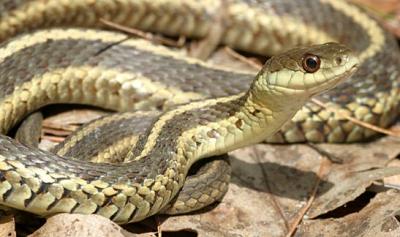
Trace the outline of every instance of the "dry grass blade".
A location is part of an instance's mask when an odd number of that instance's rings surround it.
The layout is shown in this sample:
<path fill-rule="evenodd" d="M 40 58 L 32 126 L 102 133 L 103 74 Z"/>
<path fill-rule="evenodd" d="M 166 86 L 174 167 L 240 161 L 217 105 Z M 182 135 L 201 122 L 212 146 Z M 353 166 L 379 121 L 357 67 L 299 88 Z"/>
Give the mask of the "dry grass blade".
<path fill-rule="evenodd" d="M 42 131 L 43 129 L 43 134 L 49 134 L 54 135 L 60 137 L 65 137 L 69 136 L 72 132 L 71 131 L 63 130 L 48 128 L 43 128 Z"/>
<path fill-rule="evenodd" d="M 173 47 L 182 47 L 185 43 L 186 39 L 184 37 L 180 37 L 178 41 L 174 41 L 167 38 L 154 35 L 153 34 L 144 32 L 137 29 L 131 28 L 103 19 L 98 20 L 103 24 L 114 29 L 127 33 L 131 34 L 144 39 L 154 42 Z"/>
<path fill-rule="evenodd" d="M 283 221 L 285 229 L 285 230 L 289 230 L 289 225 L 288 221 L 285 217 L 284 212 L 278 201 L 274 195 L 269 195 L 272 205 L 276 211 L 278 214 L 279 212 L 280 217 Z M 265 169 L 261 169 L 264 182 L 265 185 L 267 190 L 270 192 L 268 193 L 272 193 L 272 189 L 269 182 L 268 174 Z M 261 154 L 261 151 L 255 148 L 253 150 L 253 159 L 260 164 L 262 163 L 263 154 Z"/>
<path fill-rule="evenodd" d="M 294 221 L 290 224 L 288 233 L 287 233 L 286 237 L 290 237 L 294 234 L 302 220 L 304 216 L 311 206 L 314 200 L 320 184 L 321 180 L 325 175 L 327 172 L 328 163 L 329 163 L 328 159 L 323 159 L 320 165 L 318 173 L 318 178 L 317 178 L 314 186 L 310 196 L 306 204 L 299 212 L 296 216 Z"/>
<path fill-rule="evenodd" d="M 42 139 L 52 142 L 59 143 L 63 142 L 65 139 L 65 137 L 51 136 L 45 135 L 41 137 L 43 138 Z"/>
<path fill-rule="evenodd" d="M 42 139 L 48 140 L 52 142 L 57 142 L 57 143 L 61 142 L 68 136 L 73 132 L 79 128 L 79 126 L 73 125 L 60 125 L 53 123 L 45 121 L 44 121 L 42 125 Z"/>
<path fill-rule="evenodd" d="M 62 125 L 46 121 L 44 121 L 42 125 L 44 129 L 60 130 L 69 132 L 70 133 L 76 131 L 79 127 L 80 126 L 68 124 Z"/>
<path fill-rule="evenodd" d="M 235 51 L 229 47 L 225 47 L 224 49 L 228 54 L 237 59 L 241 61 L 258 70 L 260 70 L 262 68 L 262 64 L 251 60 L 240 54 Z"/>

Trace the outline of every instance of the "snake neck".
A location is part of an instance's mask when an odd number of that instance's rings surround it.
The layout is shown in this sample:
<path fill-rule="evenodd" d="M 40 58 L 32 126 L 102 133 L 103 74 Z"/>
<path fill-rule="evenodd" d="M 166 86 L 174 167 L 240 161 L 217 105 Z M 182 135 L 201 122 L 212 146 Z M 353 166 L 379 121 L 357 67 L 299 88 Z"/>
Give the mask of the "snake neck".
<path fill-rule="evenodd" d="M 217 104 L 214 108 L 209 107 L 207 111 L 203 111 L 200 113 L 220 116 L 215 121 L 201 122 L 202 126 L 197 125 L 192 129 L 186 130 L 178 139 L 178 157 L 182 155 L 188 158 L 192 163 L 202 158 L 223 154 L 248 145 L 260 142 L 277 132 L 283 124 L 292 118 L 295 114 L 305 103 L 305 98 L 300 98 L 296 101 L 290 100 L 285 96 L 280 96 L 264 91 L 259 91 L 253 87 L 248 93 L 221 99 L 226 101 Z M 230 108 L 226 109 L 215 110 L 216 107 L 225 108 Z"/>

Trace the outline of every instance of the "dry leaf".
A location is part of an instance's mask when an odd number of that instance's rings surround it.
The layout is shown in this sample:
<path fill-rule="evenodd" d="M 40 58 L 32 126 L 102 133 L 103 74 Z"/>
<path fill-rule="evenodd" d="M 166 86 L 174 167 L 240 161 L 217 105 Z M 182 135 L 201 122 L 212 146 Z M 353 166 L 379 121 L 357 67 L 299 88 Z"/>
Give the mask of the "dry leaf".
<path fill-rule="evenodd" d="M 370 8 L 382 13 L 383 14 L 388 14 L 392 13 L 400 7 L 400 1 L 398 0 L 350 0 L 356 4 Z"/>
<path fill-rule="evenodd" d="M 5 217 L 0 219 L 0 236 L 9 237 L 16 237 L 15 225 L 14 218 L 10 217 Z"/>
<path fill-rule="evenodd" d="M 318 197 L 314 202 L 308 213 L 308 217 L 313 218 L 332 210 L 333 210 L 353 200 L 364 192 L 365 192 L 366 188 L 371 185 L 373 181 L 381 179 L 389 176 L 396 175 L 400 174 L 400 167 L 390 167 L 386 168 L 379 168 L 370 170 L 362 171 L 353 171 L 347 170 L 341 171 L 337 170 L 331 174 L 328 180 L 335 181 L 335 185 L 331 188 L 325 193 Z M 322 186 L 320 190 L 326 188 Z"/>
<path fill-rule="evenodd" d="M 394 186 L 400 187 L 400 176 L 398 175 L 396 176 L 394 176 L 388 177 L 384 179 L 384 183 L 385 185 Z M 394 159 L 396 160 L 392 160 L 388 165 L 390 167 L 400 167 L 400 160 L 398 159 Z"/>
<path fill-rule="evenodd" d="M 344 217 L 335 219 L 331 218 L 323 220 L 306 220 L 300 227 L 296 235 L 295 236 L 300 237 L 305 236 L 310 237 L 333 236 L 351 237 L 355 236 L 366 237 L 391 237 L 400 236 L 400 225 L 399 221 L 400 201 L 400 192 L 396 190 L 389 190 L 389 191 L 378 194 L 370 202 L 367 206 L 357 213 L 350 214 Z"/>
<path fill-rule="evenodd" d="M 90 108 L 92 109 L 76 109 L 65 111 L 64 105 L 62 111 L 63 112 L 57 113 L 49 117 L 44 120 L 44 123 L 53 124 L 57 124 L 60 126 L 64 126 L 74 124 L 83 124 L 89 122 L 94 119 L 98 118 L 106 114 L 108 114 L 104 111 L 99 109 Z"/>
<path fill-rule="evenodd" d="M 394 138 L 385 137 L 374 142 L 357 144 L 322 144 L 317 146 L 333 156 L 342 160 L 344 164 L 333 164 L 330 172 L 326 178 L 330 183 L 337 184 L 332 187 L 322 183 L 320 189 L 321 194 L 317 197 L 307 215 L 312 218 L 325 213 L 338 207 L 354 199 L 365 191 L 365 190 L 373 181 L 398 174 L 400 168 L 397 167 L 385 168 L 390 161 L 400 154 L 400 148 L 398 139 Z"/>

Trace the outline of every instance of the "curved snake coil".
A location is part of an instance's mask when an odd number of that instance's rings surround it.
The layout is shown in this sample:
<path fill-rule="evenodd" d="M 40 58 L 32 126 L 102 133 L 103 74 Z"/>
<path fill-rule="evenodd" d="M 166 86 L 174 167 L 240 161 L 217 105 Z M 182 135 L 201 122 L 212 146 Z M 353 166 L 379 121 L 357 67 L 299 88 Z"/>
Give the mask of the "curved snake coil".
<path fill-rule="evenodd" d="M 183 184 L 187 170 L 194 161 L 209 155 L 216 155 L 263 139 L 280 128 L 309 97 L 328 88 L 314 87 L 317 82 L 349 75 L 332 66 L 355 62 L 339 45 L 325 45 L 320 48 L 301 48 L 271 59 L 252 85 L 251 99 L 243 94 L 249 87 L 254 75 L 230 71 L 211 66 L 139 40 L 134 40 L 120 33 L 78 29 L 53 29 L 24 34 L 20 33 L 50 26 L 70 26 L 93 27 L 100 26 L 99 19 L 104 18 L 129 26 L 170 35 L 185 35 L 189 37 L 204 37 L 210 29 L 221 7 L 218 1 L 88 1 L 49 1 L 7 1 L 0 3 L 0 38 L 6 40 L 15 35 L 21 34 L 3 44 L 0 50 L 0 129 L 4 134 L 25 115 L 46 104 L 63 102 L 76 103 L 81 102 L 121 111 L 155 108 L 161 109 L 196 100 L 200 100 L 170 111 L 159 117 L 143 142 L 129 152 L 127 167 L 111 164 L 92 164 L 64 158 L 41 151 L 24 147 L 4 136 L 0 137 L 0 204 L 44 215 L 61 212 L 99 213 L 121 223 L 140 220 L 156 213 L 169 202 Z M 360 59 L 359 69 L 348 82 L 321 96 L 335 106 L 362 120 L 386 127 L 395 119 L 398 108 L 398 50 L 395 40 L 374 20 L 358 8 L 345 2 L 336 0 L 272 1 L 233 0 L 227 2 L 223 43 L 238 49 L 264 54 L 277 54 L 295 45 L 339 41 L 356 51 Z M 366 130 L 308 103 L 284 129 L 270 140 L 277 142 L 323 141 L 336 142 L 356 141 L 370 137 L 374 133 Z M 321 69 L 293 88 L 300 94 L 294 96 L 283 88 L 292 86 L 304 72 L 298 69 L 301 59 L 309 50 L 328 57 L 322 59 Z M 252 130 L 252 135 L 228 137 L 233 131 L 218 130 L 218 126 L 229 126 L 219 121 L 230 116 L 237 118 L 233 127 Z M 266 86 L 256 82 L 267 77 L 275 96 L 259 94 Z M 256 120 L 258 113 L 274 118 L 267 123 Z M 180 121 L 180 127 L 173 127 L 170 121 Z M 243 113 L 253 119 L 240 118 L 237 113 Z M 302 97 L 302 90 L 308 91 L 307 96 Z M 256 128 L 245 125 L 259 123 Z M 210 139 L 215 143 L 204 146 Z M 202 114 L 201 120 L 192 119 Z M 193 122 L 206 123 L 193 126 Z M 346 57 L 335 57 L 344 53 Z"/>

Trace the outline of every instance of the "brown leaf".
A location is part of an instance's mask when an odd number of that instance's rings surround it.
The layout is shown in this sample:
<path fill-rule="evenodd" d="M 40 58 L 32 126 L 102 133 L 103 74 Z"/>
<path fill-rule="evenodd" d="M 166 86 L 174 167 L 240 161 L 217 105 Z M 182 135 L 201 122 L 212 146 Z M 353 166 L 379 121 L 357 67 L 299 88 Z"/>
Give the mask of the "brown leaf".
<path fill-rule="evenodd" d="M 386 168 L 379 168 L 370 170 L 362 171 L 355 171 L 353 172 L 347 169 L 342 171 L 337 170 L 328 177 L 328 180 L 336 182 L 334 183 L 336 184 L 325 193 L 318 197 L 314 202 L 308 213 L 308 217 L 313 218 L 332 210 L 333 210 L 353 200 L 364 192 L 365 192 L 366 188 L 371 185 L 373 181 L 389 176 L 396 175 L 400 174 L 400 167 L 390 167 Z M 320 190 L 326 188 L 322 186 Z"/>
<path fill-rule="evenodd" d="M 373 237 L 380 236 L 384 237 L 395 236 L 400 236 L 400 225 L 398 219 L 400 208 L 400 192 L 396 190 L 389 190 L 389 191 L 376 195 L 366 207 L 357 213 L 350 214 L 344 217 L 335 219 L 331 218 L 323 220 L 306 220 L 300 227 L 296 235 L 294 236 L 306 236 L 310 237 L 325 236 L 346 236 L 353 237 L 351 236 Z"/>
<path fill-rule="evenodd" d="M 74 109 L 72 110 L 64 111 L 51 116 L 45 119 L 43 123 L 46 124 L 52 124 L 60 126 L 62 126 L 74 124 L 83 124 L 89 122 L 94 119 L 98 118 L 101 116 L 106 114 L 107 113 L 102 110 L 90 109 Z"/>
<path fill-rule="evenodd" d="M 39 146 L 39 148 L 46 150 L 50 149 L 57 143 L 62 141 L 69 135 L 74 131 L 80 127 L 78 126 L 89 122 L 106 114 L 108 114 L 105 111 L 98 109 L 91 108 L 91 109 L 76 108 L 71 110 L 67 110 L 68 106 L 67 108 L 59 107 L 55 108 L 53 107 L 47 108 L 46 112 L 53 113 L 44 120 L 42 125 L 43 127 L 43 132 Z"/>
<path fill-rule="evenodd" d="M 0 219 L 0 236 L 11 237 L 16 237 L 15 225 L 14 218 L 10 217 L 5 217 Z"/>
<path fill-rule="evenodd" d="M 383 14 L 388 14 L 392 13 L 400 7 L 400 1 L 398 0 L 350 0 L 356 4 L 358 4 L 382 13 Z"/>
<path fill-rule="evenodd" d="M 191 215 L 169 217 L 160 227 L 163 232 L 167 231 L 171 232 L 183 230 L 190 230 L 197 233 L 199 237 L 206 236 L 213 236 L 217 237 L 228 236 L 253 236 L 255 232 L 262 236 L 281 236 L 284 234 L 285 224 L 283 220 L 275 217 L 281 215 L 270 205 L 268 194 L 249 189 L 244 189 L 235 184 L 231 184 L 228 193 L 220 204 L 210 211 L 204 211 Z"/>
<path fill-rule="evenodd" d="M 385 178 L 384 180 L 384 184 L 386 185 L 390 185 L 400 187 L 400 175 L 396 175 L 398 176 L 393 176 Z M 398 159 L 394 159 L 387 165 L 390 167 L 400 167 L 400 160 Z"/>
<path fill-rule="evenodd" d="M 386 137 L 370 143 L 354 144 L 326 144 L 317 146 L 333 156 L 342 160 L 344 164 L 333 164 L 330 172 L 326 178 L 330 183 L 337 184 L 332 186 L 326 186 L 326 184 L 322 183 L 319 190 L 322 193 L 317 197 L 308 213 L 309 217 L 313 218 L 336 208 L 354 199 L 364 192 L 367 187 L 370 186 L 373 181 L 398 174 L 400 174 L 400 168 L 396 167 L 386 167 L 388 163 L 400 153 L 400 147 L 398 144 L 398 139 Z"/>

